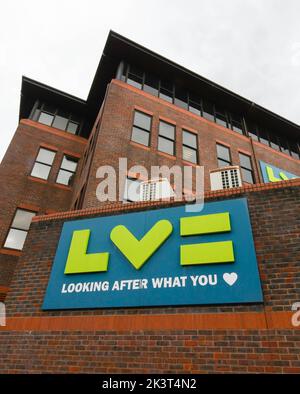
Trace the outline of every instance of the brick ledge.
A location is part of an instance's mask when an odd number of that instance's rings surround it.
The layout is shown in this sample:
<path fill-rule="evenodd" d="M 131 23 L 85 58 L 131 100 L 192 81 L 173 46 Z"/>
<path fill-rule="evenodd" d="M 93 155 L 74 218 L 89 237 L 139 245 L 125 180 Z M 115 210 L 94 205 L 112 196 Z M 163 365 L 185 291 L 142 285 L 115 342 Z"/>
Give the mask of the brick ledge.
<path fill-rule="evenodd" d="M 81 316 L 67 316 L 19 317 L 8 317 L 6 326 L 0 327 L 0 331 L 96 331 L 102 330 L 109 331 L 161 330 L 222 330 L 226 329 L 233 330 L 242 330 L 261 329 L 265 330 L 282 329 L 290 329 L 295 330 L 300 328 L 292 326 L 291 320 L 292 312 L 284 311 L 286 312 L 243 312 L 221 313 L 212 313 L 176 315 L 171 314 L 161 315 L 129 315 Z"/>

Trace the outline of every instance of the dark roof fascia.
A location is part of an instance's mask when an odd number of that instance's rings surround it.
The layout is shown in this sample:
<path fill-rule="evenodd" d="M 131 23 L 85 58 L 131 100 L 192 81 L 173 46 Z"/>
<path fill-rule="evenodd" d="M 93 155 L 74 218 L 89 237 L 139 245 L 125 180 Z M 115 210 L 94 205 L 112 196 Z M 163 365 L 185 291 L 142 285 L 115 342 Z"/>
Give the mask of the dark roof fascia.
<path fill-rule="evenodd" d="M 27 86 L 43 90 L 49 95 L 55 97 L 59 96 L 70 104 L 82 105 L 90 116 L 94 117 L 103 100 L 107 85 L 114 76 L 118 62 L 122 61 L 121 52 L 126 53 L 132 49 L 131 55 L 137 56 L 142 61 L 146 61 L 151 62 L 151 59 L 155 59 L 156 65 L 160 64 L 165 68 L 170 68 L 173 74 L 177 73 L 191 82 L 193 80 L 197 83 L 206 88 L 209 93 L 216 95 L 216 100 L 220 95 L 220 99 L 227 101 L 231 107 L 237 106 L 244 111 L 244 114 L 260 119 L 280 130 L 284 127 L 283 131 L 293 136 L 296 131 L 300 136 L 300 126 L 265 108 L 221 86 L 152 51 L 121 35 L 113 31 L 110 31 L 88 95 L 87 101 L 26 77 L 22 77 L 22 89 Z M 20 115 L 21 115 L 22 100 L 21 96 Z"/>
<path fill-rule="evenodd" d="M 251 111 L 255 110 L 260 111 L 264 113 L 269 116 L 276 118 L 278 120 L 288 124 L 293 127 L 300 129 L 300 125 L 297 124 L 275 113 L 252 101 L 243 97 L 224 87 L 184 67 L 175 62 L 172 61 L 153 51 L 148 49 L 125 37 L 111 30 L 107 39 L 106 48 L 109 44 L 110 38 L 114 38 L 124 43 L 128 44 L 147 55 L 151 56 L 164 63 L 200 81 L 222 92 L 247 105 Z"/>

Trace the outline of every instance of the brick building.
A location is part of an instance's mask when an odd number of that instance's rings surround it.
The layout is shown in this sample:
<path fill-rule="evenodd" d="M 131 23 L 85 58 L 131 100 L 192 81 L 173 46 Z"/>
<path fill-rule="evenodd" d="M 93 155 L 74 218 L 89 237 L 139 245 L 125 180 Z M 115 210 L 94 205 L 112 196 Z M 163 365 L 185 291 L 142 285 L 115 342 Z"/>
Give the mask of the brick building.
<path fill-rule="evenodd" d="M 83 100 L 23 76 L 18 127 L 0 167 L 0 181 L 2 185 L 0 241 L 0 298 L 6 302 L 7 326 L 2 328 L 0 338 L 2 354 L 0 364 L 3 372 L 173 372 L 300 372 L 299 333 L 292 323 L 291 305 L 299 300 L 299 227 L 300 127 L 265 109 L 111 31 L 87 99 Z M 232 301 L 184 303 L 167 297 L 152 304 L 132 303 L 116 299 L 115 304 L 107 307 L 75 306 L 46 308 L 43 303 L 53 263 L 60 252 L 58 244 L 65 227 L 75 220 L 104 219 L 142 212 L 146 215 L 184 207 L 185 196 L 180 194 L 176 201 L 137 201 L 143 198 L 129 190 L 137 190 L 145 180 L 140 172 L 129 170 L 134 165 L 143 165 L 149 172 L 152 166 L 204 167 L 205 200 L 210 207 L 234 206 L 241 198 L 247 202 L 259 275 L 263 298 L 256 297 L 234 303 L 239 295 L 232 293 Z M 118 170 L 119 158 L 127 158 L 129 169 L 117 190 L 124 201 L 102 202 L 96 198 L 98 167 L 109 165 Z M 228 261 L 195 261 L 193 265 L 209 263 L 229 263 Z M 190 189 L 183 191 L 188 194 L 195 192 L 195 175 Z M 172 178 L 169 185 L 177 192 Z M 236 261 L 240 252 L 235 245 Z"/>

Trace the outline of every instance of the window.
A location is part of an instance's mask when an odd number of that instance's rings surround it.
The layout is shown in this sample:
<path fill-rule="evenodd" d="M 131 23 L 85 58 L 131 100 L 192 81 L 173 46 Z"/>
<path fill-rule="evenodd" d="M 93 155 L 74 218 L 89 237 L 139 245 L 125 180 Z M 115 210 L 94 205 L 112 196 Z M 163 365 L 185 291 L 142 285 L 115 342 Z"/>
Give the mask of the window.
<path fill-rule="evenodd" d="M 260 142 L 268 146 L 269 146 L 269 137 L 268 132 L 260 128 L 259 131 L 259 142 Z"/>
<path fill-rule="evenodd" d="M 54 116 L 45 112 L 43 112 L 41 111 L 39 116 L 38 121 L 39 122 L 46 125 L 51 126 L 54 118 Z"/>
<path fill-rule="evenodd" d="M 247 121 L 247 126 L 248 136 L 254 140 L 256 141 L 260 140 L 258 138 L 258 134 L 256 125 L 252 124 L 254 123 L 248 122 Z"/>
<path fill-rule="evenodd" d="M 215 121 L 214 114 L 214 109 L 212 104 L 208 102 L 203 102 L 203 114 L 202 116 L 206 119 L 214 122 Z"/>
<path fill-rule="evenodd" d="M 279 142 L 280 140 L 280 148 L 282 152 L 288 155 L 290 155 L 289 148 L 287 141 L 284 139 L 286 138 L 280 137 Z"/>
<path fill-rule="evenodd" d="M 201 101 L 199 97 L 191 93 L 189 95 L 189 111 L 197 115 L 201 116 Z"/>
<path fill-rule="evenodd" d="M 35 111 L 34 115 L 32 117 L 33 120 L 37 120 L 40 123 L 66 131 L 75 134 L 78 132 L 80 124 L 80 119 L 72 114 L 62 111 L 51 105 L 44 103 L 38 107 Z"/>
<path fill-rule="evenodd" d="M 183 160 L 184 160 L 197 164 L 198 162 L 198 158 L 197 139 L 197 135 L 193 133 L 183 130 Z"/>
<path fill-rule="evenodd" d="M 218 165 L 219 167 L 223 167 L 230 166 L 232 162 L 231 161 L 230 149 L 227 147 L 223 145 L 219 144 L 217 144 L 217 153 Z"/>
<path fill-rule="evenodd" d="M 31 172 L 31 176 L 42 179 L 47 180 L 54 160 L 55 156 L 56 153 L 50 150 L 44 148 L 40 148 L 33 167 Z"/>
<path fill-rule="evenodd" d="M 172 83 L 168 81 L 165 80 L 160 82 L 160 88 L 159 97 L 171 103 L 173 103 L 173 95 L 174 88 Z"/>
<path fill-rule="evenodd" d="M 227 120 L 226 113 L 223 111 L 218 111 L 220 110 L 216 111 L 216 123 L 220 125 L 222 125 L 222 126 L 227 128 Z"/>
<path fill-rule="evenodd" d="M 141 181 L 135 178 L 127 177 L 125 183 L 123 200 L 129 202 L 140 201 L 140 185 Z"/>
<path fill-rule="evenodd" d="M 158 96 L 159 88 L 159 79 L 154 76 L 146 74 L 145 76 L 145 80 L 143 90 L 157 97 Z"/>
<path fill-rule="evenodd" d="M 182 108 L 187 109 L 188 109 L 188 100 L 187 93 L 184 89 L 176 88 L 175 95 L 175 105 L 176 105 Z"/>
<path fill-rule="evenodd" d="M 254 180 L 254 175 L 252 166 L 251 157 L 247 155 L 240 153 L 239 154 L 239 155 L 241 171 L 242 178 L 244 182 L 251 183 L 251 184 L 255 183 Z"/>
<path fill-rule="evenodd" d="M 240 134 L 244 134 L 243 131 L 244 128 L 243 127 L 242 119 L 241 118 L 237 116 L 232 116 L 231 114 L 231 129 L 234 131 L 238 132 Z"/>
<path fill-rule="evenodd" d="M 73 134 L 77 134 L 76 133 L 78 129 L 78 124 L 74 122 L 70 121 L 69 122 L 67 126 L 66 131 L 67 131 Z"/>
<path fill-rule="evenodd" d="M 131 140 L 140 144 L 147 146 L 149 146 L 150 140 L 150 133 L 151 129 L 152 117 L 141 112 L 135 110 L 134 115 L 134 120 L 133 124 Z"/>
<path fill-rule="evenodd" d="M 131 66 L 130 65 L 127 79 L 127 83 L 139 89 L 142 89 L 143 83 L 143 72 L 137 68 L 133 66 Z"/>
<path fill-rule="evenodd" d="M 65 155 L 64 154 L 63 158 L 58 174 L 56 181 L 56 183 L 57 183 L 69 186 L 72 184 L 78 163 L 78 159 L 70 157 L 71 156 Z"/>
<path fill-rule="evenodd" d="M 289 143 L 290 151 L 290 155 L 294 158 L 299 159 L 300 155 L 299 157 L 299 148 L 297 143 L 295 142 L 290 141 Z"/>
<path fill-rule="evenodd" d="M 269 134 L 270 138 L 270 144 L 271 148 L 272 148 L 279 151 L 280 149 L 279 144 L 279 140 L 277 136 L 278 135 L 276 135 L 272 133 Z"/>
<path fill-rule="evenodd" d="M 15 215 L 10 228 L 3 247 L 18 250 L 22 250 L 25 241 L 30 225 L 32 219 L 37 213 L 30 211 L 17 208 Z"/>
<path fill-rule="evenodd" d="M 171 155 L 175 155 L 175 142 L 174 144 L 175 138 L 175 126 L 162 121 L 160 121 L 159 126 L 158 148 L 158 150 L 167 153 Z"/>

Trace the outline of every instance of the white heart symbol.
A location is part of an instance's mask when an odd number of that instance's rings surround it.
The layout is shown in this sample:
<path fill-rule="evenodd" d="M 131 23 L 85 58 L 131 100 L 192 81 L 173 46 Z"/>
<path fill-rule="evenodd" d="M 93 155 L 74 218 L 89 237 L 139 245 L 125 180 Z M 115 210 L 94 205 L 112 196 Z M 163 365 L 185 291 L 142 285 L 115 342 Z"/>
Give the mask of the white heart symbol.
<path fill-rule="evenodd" d="M 224 273 L 223 276 L 224 281 L 230 286 L 231 286 L 235 283 L 238 278 L 238 275 L 234 272 L 230 273 Z"/>

